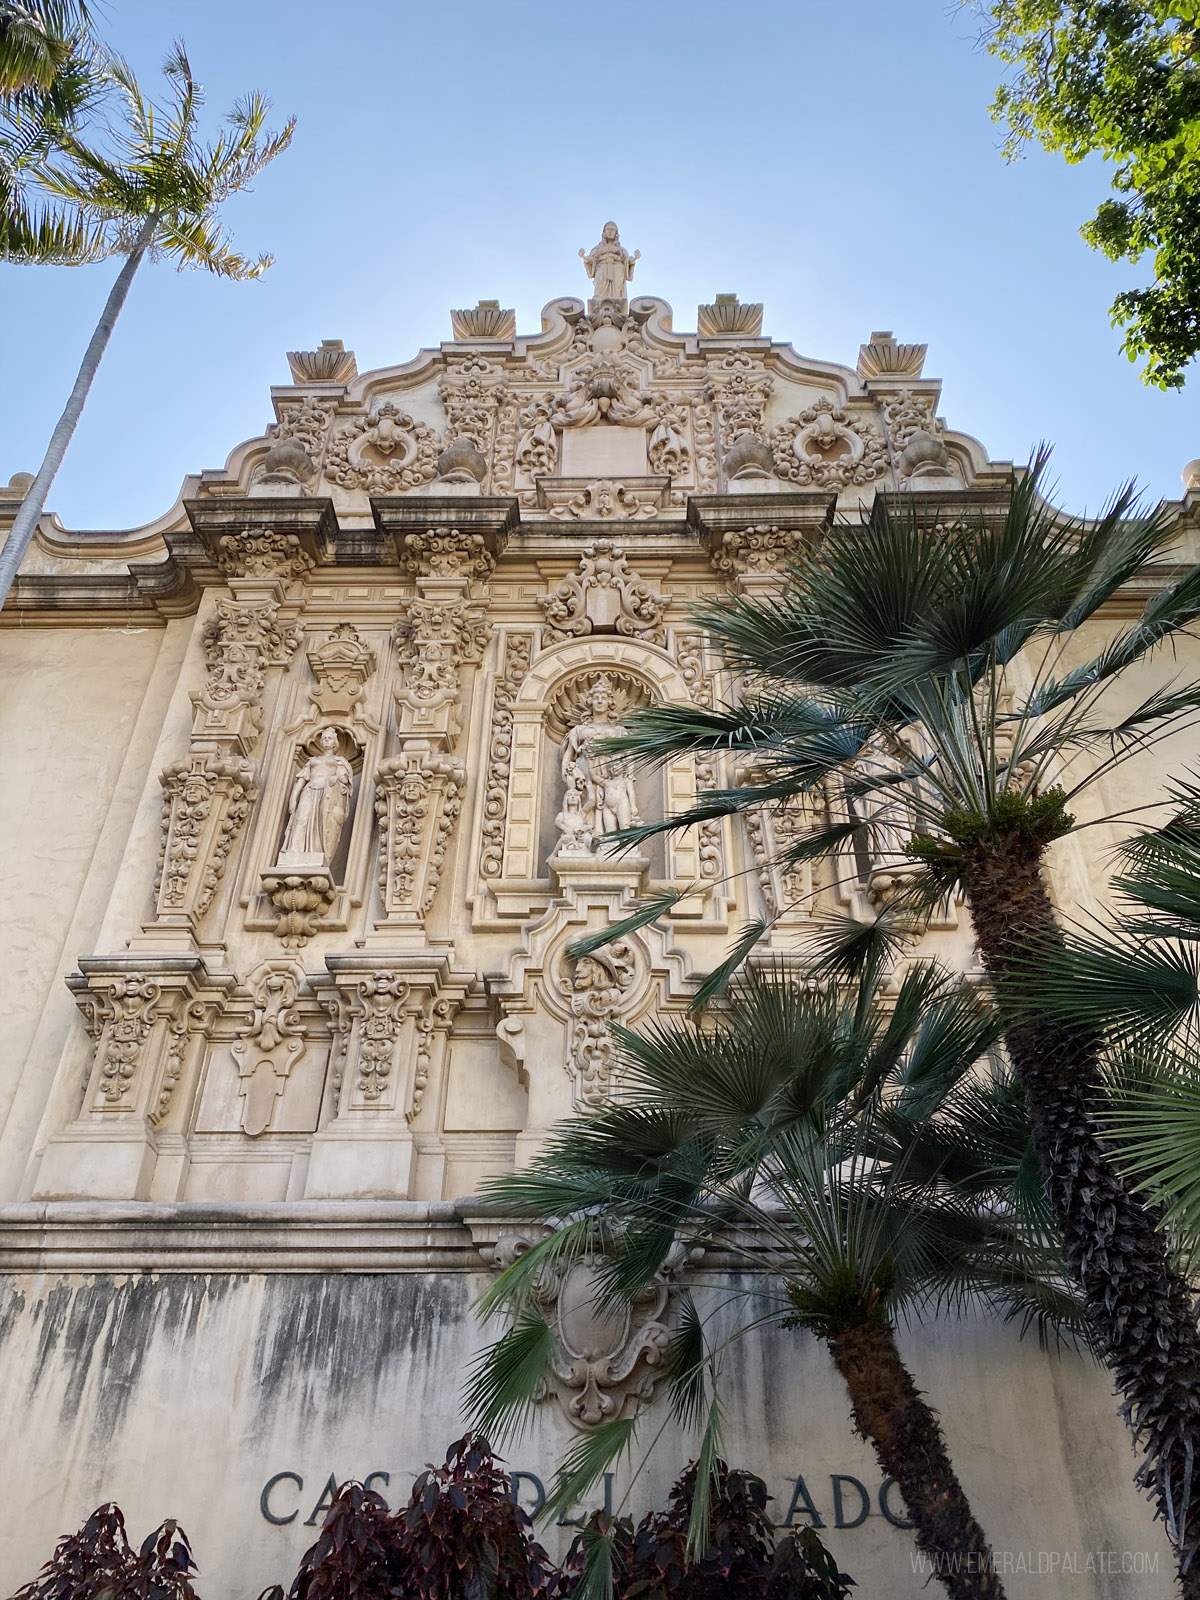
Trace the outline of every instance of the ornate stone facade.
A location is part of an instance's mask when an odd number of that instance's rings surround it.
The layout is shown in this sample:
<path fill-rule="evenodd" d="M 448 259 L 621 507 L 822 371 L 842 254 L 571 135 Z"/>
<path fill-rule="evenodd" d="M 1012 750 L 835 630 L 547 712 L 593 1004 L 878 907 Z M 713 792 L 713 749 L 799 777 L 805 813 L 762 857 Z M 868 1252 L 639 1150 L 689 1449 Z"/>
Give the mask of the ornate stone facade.
<path fill-rule="evenodd" d="M 453 341 L 366 374 L 337 340 L 292 355 L 271 426 L 186 485 L 180 509 L 133 533 L 73 535 L 47 520 L 0 623 L 0 646 L 15 719 L 9 945 L 16 982 L 0 1079 L 0 1264 L 22 1269 L 23 1350 L 153 1351 L 122 1369 L 137 1416 L 165 1414 L 166 1395 L 221 1388 L 261 1482 L 291 1466 L 302 1435 L 269 1431 L 286 1412 L 335 1459 L 296 1463 L 295 1477 L 415 1467 L 455 1436 L 460 1375 L 437 1369 L 443 1349 L 465 1363 L 474 1347 L 468 1281 L 528 1239 L 519 1220 L 484 1215 L 469 1198 L 488 1175 L 524 1164 L 560 1118 L 585 1113 L 621 1087 L 610 1027 L 681 1014 L 745 923 L 767 916 L 766 952 L 787 960 L 826 920 L 886 901 L 887 818 L 873 816 L 841 860 L 781 869 L 778 855 L 806 828 L 842 814 L 836 785 L 793 811 L 705 825 L 619 853 L 603 837 L 740 781 L 724 756 L 628 773 L 595 747 L 629 709 L 672 700 L 721 706 L 735 687 L 689 610 L 714 595 L 771 593 L 790 560 L 819 544 L 834 517 L 867 520 L 876 495 L 902 495 L 934 527 L 961 507 L 1001 517 L 1013 473 L 940 416 L 940 384 L 923 375 L 924 348 L 873 333 L 854 366 L 812 360 L 762 335 L 762 307 L 720 294 L 680 331 L 665 300 L 632 292 L 644 266 L 609 227 L 528 335 L 496 301 L 453 313 Z M 567 1435 L 653 1402 L 677 1287 L 695 1267 L 678 1261 L 627 1319 L 597 1312 L 592 1258 L 546 1280 L 540 1293 L 560 1346 L 539 1427 Z M 403 1280 L 406 1392 L 435 1396 L 437 1438 L 406 1401 L 401 1460 L 361 1457 L 345 1418 L 381 1449 L 372 1420 L 326 1396 L 398 1323 L 369 1284 L 386 1273 Z M 733 1432 L 746 1466 L 812 1473 L 800 1437 L 829 1471 L 871 1472 L 827 1402 L 828 1374 L 816 1363 L 779 1439 L 762 1437 L 763 1380 L 748 1377 Z M 19 1398 L 43 1357 L 8 1362 L 38 1490 L 6 1489 L 10 1522 L 61 1500 L 44 1464 L 75 1449 L 73 1427 Z M 1108 1396 L 1076 1374 L 1060 1391 L 1042 1377 L 1038 1414 L 1061 1402 L 1070 1427 L 1123 1457 L 1124 1439 L 1104 1433 Z M 590 956 L 571 955 L 573 942 L 664 890 L 677 897 L 661 920 Z M 969 966 L 971 929 L 952 907 L 928 947 Z M 188 1439 L 196 1493 L 224 1506 L 215 1455 Z M 967 1390 L 1018 1360 L 989 1346 L 962 1382 Z M 154 1452 L 109 1420 L 122 1460 L 154 1462 Z M 1182 546 L 1200 531 L 1195 490 L 1178 507 Z M 125 1321 L 96 1332 L 104 1277 Z M 1082 884 L 1104 868 L 1064 853 L 1064 869 Z M 85 1413 L 93 1389 L 72 1376 L 63 1389 Z M 214 1593 L 246 1586 L 227 1561 Z M 243 1528 L 229 1549 L 258 1548 Z"/>

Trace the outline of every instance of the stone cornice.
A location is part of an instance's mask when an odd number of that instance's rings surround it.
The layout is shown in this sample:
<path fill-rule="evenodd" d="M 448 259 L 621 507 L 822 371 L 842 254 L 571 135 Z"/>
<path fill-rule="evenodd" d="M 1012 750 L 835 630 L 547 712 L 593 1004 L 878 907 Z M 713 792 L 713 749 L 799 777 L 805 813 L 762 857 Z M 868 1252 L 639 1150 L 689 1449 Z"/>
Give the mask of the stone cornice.
<path fill-rule="evenodd" d="M 26 1202 L 0 1206 L 0 1271 L 25 1273 L 234 1272 L 411 1272 L 480 1270 L 485 1264 L 455 1203 L 334 1200 L 247 1204 L 206 1202 Z"/>

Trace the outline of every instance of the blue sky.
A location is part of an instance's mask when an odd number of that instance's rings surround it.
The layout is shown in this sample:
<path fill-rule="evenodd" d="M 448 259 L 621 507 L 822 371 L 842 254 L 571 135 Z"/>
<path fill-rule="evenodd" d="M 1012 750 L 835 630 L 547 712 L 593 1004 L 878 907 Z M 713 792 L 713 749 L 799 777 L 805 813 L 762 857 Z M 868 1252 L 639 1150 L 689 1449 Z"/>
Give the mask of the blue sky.
<path fill-rule="evenodd" d="M 1118 481 L 1133 475 L 1154 495 L 1179 496 L 1182 464 L 1200 454 L 1200 375 L 1181 396 L 1145 389 L 1108 324 L 1107 304 L 1135 273 L 1095 256 L 1076 232 L 1108 189 L 1099 163 L 1073 168 L 1040 152 L 1007 166 L 987 109 L 1000 67 L 976 45 L 974 15 L 951 0 L 760 0 L 734 7 L 703 0 L 485 0 L 345 0 L 107 0 L 105 33 L 150 87 L 171 37 L 183 36 L 214 120 L 240 92 L 256 87 L 300 121 L 293 148 L 225 211 L 239 247 L 278 258 L 261 283 L 229 284 L 148 264 L 138 278 L 49 505 L 71 528 L 131 527 L 170 506 L 184 473 L 222 464 L 230 448 L 270 422 L 269 385 L 289 381 L 285 351 L 341 337 L 364 369 L 403 361 L 450 335 L 448 308 L 496 297 L 531 331 L 546 300 L 587 291 L 577 254 L 615 217 L 627 247 L 642 250 L 634 288 L 672 303 L 677 328 L 695 328 L 695 305 L 727 290 L 765 304 L 764 331 L 812 357 L 854 363 L 858 346 L 875 328 L 930 345 L 925 372 L 944 379 L 942 410 L 951 426 L 978 435 L 996 458 L 1024 459 L 1039 438 L 1053 441 L 1060 499 L 1073 510 L 1094 509 Z M 82 269 L 0 268 L 0 478 L 37 467 L 117 263 Z"/>

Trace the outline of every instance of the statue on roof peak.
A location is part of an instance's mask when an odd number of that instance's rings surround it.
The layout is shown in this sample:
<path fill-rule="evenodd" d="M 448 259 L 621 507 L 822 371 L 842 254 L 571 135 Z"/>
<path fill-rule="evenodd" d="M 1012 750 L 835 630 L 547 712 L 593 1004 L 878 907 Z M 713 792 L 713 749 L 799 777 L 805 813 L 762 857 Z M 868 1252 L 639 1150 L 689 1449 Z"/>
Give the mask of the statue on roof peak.
<path fill-rule="evenodd" d="M 600 241 L 587 254 L 580 248 L 579 253 L 594 287 L 593 297 L 596 301 L 613 300 L 624 302 L 626 295 L 626 285 L 632 278 L 636 261 L 640 258 L 640 250 L 629 254 L 621 244 L 617 225 L 610 221 L 604 225 Z"/>

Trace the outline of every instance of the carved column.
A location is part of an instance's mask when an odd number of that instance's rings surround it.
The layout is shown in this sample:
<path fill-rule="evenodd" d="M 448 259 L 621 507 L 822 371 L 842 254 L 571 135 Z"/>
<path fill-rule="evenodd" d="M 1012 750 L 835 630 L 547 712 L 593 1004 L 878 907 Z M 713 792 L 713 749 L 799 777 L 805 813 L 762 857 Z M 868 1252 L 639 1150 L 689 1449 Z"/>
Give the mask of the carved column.
<path fill-rule="evenodd" d="M 79 1116 L 67 1129 L 51 1138 L 39 1170 L 34 1198 L 149 1198 L 158 1157 L 176 1144 L 182 1156 L 182 1138 L 205 1043 L 235 979 L 227 974 L 210 974 L 200 955 L 137 955 L 126 952 L 123 956 L 83 958 L 68 982 L 94 1044 Z"/>
<path fill-rule="evenodd" d="M 379 883 L 383 914 L 367 944 L 420 948 L 426 941 L 424 922 L 438 890 L 447 853 L 462 806 L 467 770 L 457 747 L 463 725 L 464 671 L 479 662 L 492 631 L 487 618 L 488 584 L 509 523 L 515 518 L 515 502 L 480 498 L 470 502 L 448 499 L 414 503 L 374 500 L 377 525 L 393 537 L 400 565 L 413 576 L 416 593 L 393 630 L 401 676 L 395 698 L 397 737 L 395 753 L 381 763 L 376 776 L 375 804 L 380 828 Z"/>
<path fill-rule="evenodd" d="M 336 1115 L 314 1138 L 306 1189 L 307 1198 L 402 1198 L 412 1195 L 420 1124 L 438 1127 L 450 1029 L 476 974 L 453 969 L 447 952 L 368 954 L 359 953 L 328 956 L 327 1008 L 341 1034 Z M 438 1140 L 427 1134 L 421 1142 L 425 1157 L 439 1161 Z M 440 1176 L 432 1174 L 429 1183 L 440 1195 Z"/>
<path fill-rule="evenodd" d="M 298 582 L 331 550 L 336 528 L 329 501 L 239 500 L 189 502 L 189 514 L 206 559 L 219 570 L 231 593 L 220 600 L 202 630 L 206 680 L 192 695 L 193 721 L 187 757 L 168 764 L 159 776 L 163 792 L 162 842 L 153 917 L 132 945 L 137 949 L 189 948 L 211 903 L 258 791 L 258 772 L 253 757 L 261 738 L 267 673 L 289 665 L 301 637 L 296 622 L 305 602 Z"/>

